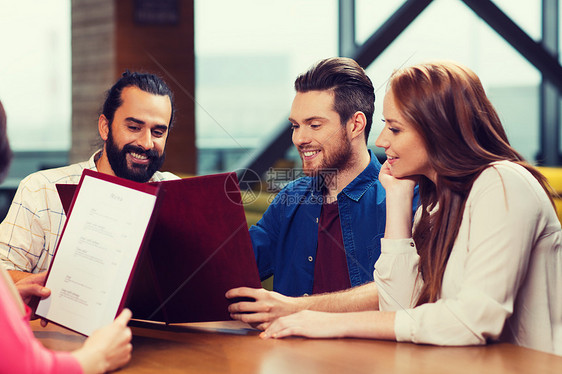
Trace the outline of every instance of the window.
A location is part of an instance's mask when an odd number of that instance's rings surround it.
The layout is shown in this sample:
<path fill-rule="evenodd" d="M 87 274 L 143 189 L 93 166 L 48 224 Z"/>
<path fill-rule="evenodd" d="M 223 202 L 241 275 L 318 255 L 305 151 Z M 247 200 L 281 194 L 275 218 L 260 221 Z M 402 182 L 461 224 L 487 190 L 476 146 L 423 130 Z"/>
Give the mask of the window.
<path fill-rule="evenodd" d="M 441 59 L 454 60 L 466 65 L 478 74 L 490 99 L 498 112 L 513 146 L 528 160 L 534 161 L 539 148 L 539 97 L 540 73 L 523 57 L 460 0 L 436 0 L 422 12 L 367 70 L 377 90 L 376 95 L 374 124 L 369 143 L 372 148 L 381 128 L 382 102 L 386 88 L 386 82 L 393 70 L 403 65 L 410 65 L 421 62 Z M 507 15 L 512 16 L 515 22 L 525 20 L 525 24 L 518 24 L 533 37 L 540 37 L 540 2 L 528 2 L 496 1 Z M 362 6 L 370 5 L 373 9 L 357 12 L 357 25 L 367 25 L 369 16 L 382 1 L 372 2 L 361 0 Z"/>
<path fill-rule="evenodd" d="M 71 86 L 70 1 L 50 0 L 22 0 L 16 1 L 2 0 L 0 16 L 0 44 L 2 48 L 2 57 L 0 61 L 0 96 L 8 116 L 8 130 L 11 146 L 14 151 L 45 150 L 53 151 L 68 150 L 70 146 Z"/>
<path fill-rule="evenodd" d="M 319 59 L 337 55 L 337 31 L 338 25 L 336 0 L 299 0 L 267 1 L 245 0 L 235 1 L 195 0 L 196 88 L 196 132 L 198 152 L 198 174 L 236 169 L 239 160 L 260 144 L 281 126 L 289 125 L 287 119 L 294 94 L 293 84 L 295 77 Z"/>

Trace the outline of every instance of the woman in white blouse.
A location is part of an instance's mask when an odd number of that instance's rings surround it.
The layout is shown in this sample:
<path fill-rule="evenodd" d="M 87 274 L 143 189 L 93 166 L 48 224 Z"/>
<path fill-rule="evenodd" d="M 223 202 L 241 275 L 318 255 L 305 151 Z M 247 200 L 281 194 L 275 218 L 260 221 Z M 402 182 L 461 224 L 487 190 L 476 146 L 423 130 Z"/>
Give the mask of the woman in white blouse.
<path fill-rule="evenodd" d="M 384 127 L 375 144 L 385 149 L 387 159 L 379 176 L 387 194 L 387 221 L 381 256 L 375 266 L 375 282 L 341 293 L 293 299 L 265 291 L 239 292 L 256 299 L 253 308 L 245 308 L 242 302 L 231 309 L 235 318 L 258 323 L 264 338 L 297 335 L 313 337 L 366 337 L 442 345 L 473 345 L 500 340 L 562 355 L 562 232 L 549 193 L 545 178 L 511 147 L 497 114 L 487 97 L 478 78 L 471 70 L 454 63 L 442 62 L 417 65 L 397 71 L 392 75 L 384 101 Z M 413 220 L 412 214 L 412 195 L 419 182 L 420 206 Z M 346 313 L 321 313 L 310 309 Z M 244 310 L 257 312 L 244 315 Z"/>

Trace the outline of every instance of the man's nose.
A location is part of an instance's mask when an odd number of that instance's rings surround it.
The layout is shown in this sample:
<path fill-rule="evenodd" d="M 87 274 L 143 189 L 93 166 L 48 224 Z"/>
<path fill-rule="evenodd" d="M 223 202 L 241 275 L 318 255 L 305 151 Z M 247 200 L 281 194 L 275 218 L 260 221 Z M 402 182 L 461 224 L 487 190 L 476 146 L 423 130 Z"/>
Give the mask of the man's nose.
<path fill-rule="evenodd" d="M 296 129 L 293 132 L 292 139 L 295 146 L 300 146 L 308 144 L 311 142 L 311 138 L 308 131 L 306 130 L 301 127 Z"/>
<path fill-rule="evenodd" d="M 151 150 L 154 146 L 154 144 L 151 130 L 149 129 L 143 129 L 140 133 L 138 138 L 137 141 L 138 146 L 142 147 L 145 150 Z"/>

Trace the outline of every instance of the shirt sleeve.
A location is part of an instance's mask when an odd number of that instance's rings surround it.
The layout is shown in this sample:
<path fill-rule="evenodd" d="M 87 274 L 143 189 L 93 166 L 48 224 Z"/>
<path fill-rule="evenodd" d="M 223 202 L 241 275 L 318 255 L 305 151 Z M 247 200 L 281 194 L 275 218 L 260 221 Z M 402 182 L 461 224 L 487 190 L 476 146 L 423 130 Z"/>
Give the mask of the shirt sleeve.
<path fill-rule="evenodd" d="M 403 292 L 398 285 L 387 291 L 401 302 L 393 305 L 396 311 L 395 332 L 397 340 L 440 345 L 477 345 L 499 338 L 506 320 L 512 314 L 515 298 L 527 271 L 527 267 L 541 215 L 541 209 L 549 209 L 545 192 L 534 187 L 516 171 L 505 172 L 504 168 L 491 167 L 486 169 L 473 185 L 463 216 L 463 221 L 449 260 L 442 285 L 442 298 L 433 303 L 429 303 L 413 308 L 411 302 L 408 308 L 400 308 L 408 302 L 407 293 L 413 290 L 411 279 L 415 260 L 401 261 L 395 259 L 391 265 L 391 277 L 402 277 L 406 279 Z M 451 265 L 452 257 L 454 251 L 460 251 L 462 263 Z M 462 234 L 467 240 L 460 245 L 458 237 Z M 449 291 L 444 297 L 443 290 L 447 287 Z"/>
<path fill-rule="evenodd" d="M 70 374 L 77 373 L 82 373 L 81 367 L 76 358 L 68 352 L 56 352 L 46 349 L 34 336 L 29 325 L 30 308 L 27 308 L 27 316 L 22 316 L 19 310 L 13 301 L 12 295 L 9 292 L 5 281 L 0 277 L 0 332 L 0 351 L 2 354 L 2 362 L 0 372 L 5 373 L 66 373 Z"/>
<path fill-rule="evenodd" d="M 381 241 L 381 255 L 375 265 L 374 279 L 379 293 L 379 310 L 384 311 L 394 311 L 411 308 L 415 305 L 417 295 L 421 286 L 418 274 L 419 257 L 413 239 L 383 239 Z"/>
<path fill-rule="evenodd" d="M 279 219 L 281 213 L 280 211 L 282 203 L 282 196 L 286 196 L 282 190 L 275 198 L 258 222 L 249 229 L 250 236 L 261 280 L 264 280 L 271 276 L 274 272 L 275 246 L 277 242 L 280 228 Z"/>
<path fill-rule="evenodd" d="M 150 182 L 158 182 L 163 181 L 176 180 L 181 179 L 180 177 L 172 173 L 166 171 L 164 172 L 156 171 L 152 177 L 151 176 Z"/>
<path fill-rule="evenodd" d="M 41 224 L 38 212 L 41 211 L 45 212 L 46 208 L 37 205 L 41 200 L 34 196 L 41 193 L 41 188 L 32 185 L 30 176 L 21 182 L 17 190 L 8 212 L 4 220 L 0 225 L 0 263 L 8 270 L 15 270 L 31 272 L 37 264 L 37 260 L 45 246 L 45 235 Z M 43 189 L 43 194 L 47 193 Z"/>

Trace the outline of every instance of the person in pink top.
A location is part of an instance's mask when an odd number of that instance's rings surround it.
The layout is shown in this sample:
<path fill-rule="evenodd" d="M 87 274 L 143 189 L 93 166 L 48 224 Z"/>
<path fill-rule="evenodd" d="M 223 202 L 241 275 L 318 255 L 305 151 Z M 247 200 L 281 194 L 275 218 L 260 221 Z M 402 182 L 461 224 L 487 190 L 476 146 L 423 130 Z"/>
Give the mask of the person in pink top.
<path fill-rule="evenodd" d="M 0 349 L 2 360 L 0 367 L 0 373 L 101 373 L 114 370 L 124 365 L 130 360 L 132 348 L 131 341 L 132 334 L 127 324 L 131 317 L 131 311 L 126 309 L 117 317 L 113 323 L 93 333 L 90 337 L 86 339 L 82 347 L 72 352 L 55 352 L 45 348 L 34 336 L 29 325 L 31 314 L 31 308 L 23 302 L 29 302 L 32 295 L 48 296 L 51 291 L 35 282 L 27 282 L 23 280 L 14 284 L 4 267 L 0 266 Z M 6 133 L 6 117 L 4 109 L 0 101 L 0 182 L 6 174 L 12 155 Z"/>

